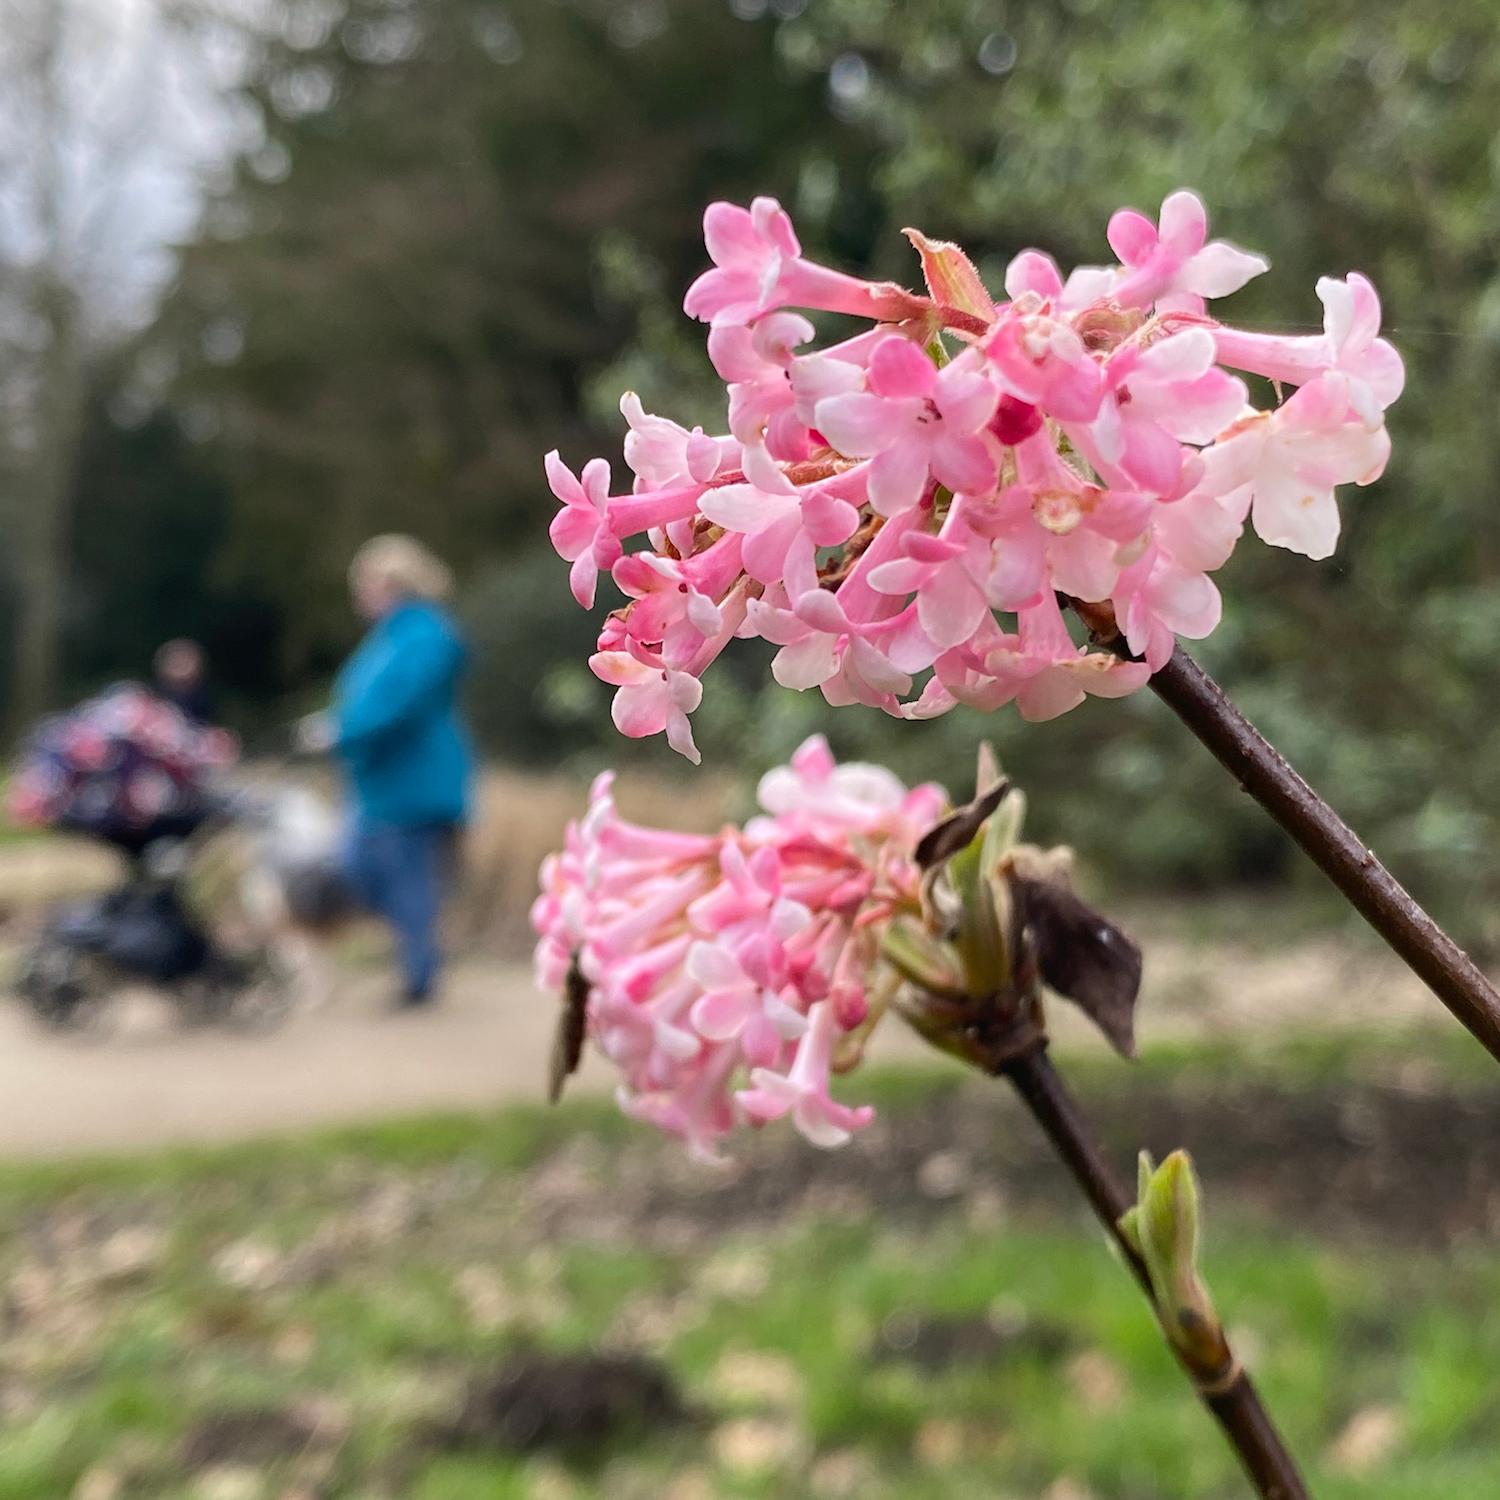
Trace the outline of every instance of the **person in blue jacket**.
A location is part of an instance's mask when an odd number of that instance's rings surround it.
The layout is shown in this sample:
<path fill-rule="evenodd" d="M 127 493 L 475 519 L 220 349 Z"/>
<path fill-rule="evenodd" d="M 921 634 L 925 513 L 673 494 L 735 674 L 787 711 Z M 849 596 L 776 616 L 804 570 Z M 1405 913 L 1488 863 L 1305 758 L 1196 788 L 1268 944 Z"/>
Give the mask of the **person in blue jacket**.
<path fill-rule="evenodd" d="M 437 928 L 442 902 L 455 863 L 458 837 L 469 811 L 473 756 L 456 698 L 468 651 L 444 602 L 451 591 L 451 575 L 443 564 L 409 536 L 388 535 L 369 540 L 356 555 L 349 574 L 354 604 L 371 628 L 337 675 L 330 712 L 303 721 L 298 737 L 306 748 L 331 750 L 344 765 L 352 795 L 353 813 L 346 854 L 347 872 L 357 898 L 394 928 L 402 976 L 401 1006 L 417 1007 L 432 999 L 441 960 Z"/>

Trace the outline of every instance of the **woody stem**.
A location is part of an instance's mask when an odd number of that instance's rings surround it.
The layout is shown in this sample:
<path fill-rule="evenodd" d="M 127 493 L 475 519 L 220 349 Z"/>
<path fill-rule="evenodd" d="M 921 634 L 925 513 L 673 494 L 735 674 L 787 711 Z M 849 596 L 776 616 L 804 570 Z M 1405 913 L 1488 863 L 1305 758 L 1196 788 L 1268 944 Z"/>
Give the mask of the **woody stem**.
<path fill-rule="evenodd" d="M 1080 1105 L 1047 1055 L 1045 1038 L 1038 1036 L 1034 1044 L 1008 1056 L 999 1066 L 1037 1122 L 1154 1307 L 1154 1295 L 1146 1265 L 1121 1228 L 1121 1221 L 1134 1202 L 1106 1161 Z M 1308 1500 L 1308 1491 L 1293 1460 L 1248 1375 L 1233 1360 L 1219 1378 L 1205 1379 L 1179 1358 L 1204 1406 L 1216 1420 L 1263 1500 Z"/>
<path fill-rule="evenodd" d="M 1318 793 L 1256 729 L 1195 660 L 1178 645 L 1169 661 L 1150 678 L 1150 686 L 1260 805 L 1288 833 L 1374 929 L 1495 1059 L 1500 1062 L 1500 994 L 1463 949 L 1445 932 Z M 1123 657 L 1131 657 L 1108 606 L 1071 600 L 1074 609 L 1094 633 L 1097 642 Z"/>

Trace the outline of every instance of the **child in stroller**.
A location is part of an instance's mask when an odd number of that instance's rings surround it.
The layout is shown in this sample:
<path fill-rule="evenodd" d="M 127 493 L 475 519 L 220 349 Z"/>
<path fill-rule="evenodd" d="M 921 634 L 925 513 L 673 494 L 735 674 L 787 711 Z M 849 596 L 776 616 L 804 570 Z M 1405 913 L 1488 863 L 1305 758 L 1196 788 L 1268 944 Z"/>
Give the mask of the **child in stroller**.
<path fill-rule="evenodd" d="M 275 822 L 273 799 L 224 789 L 220 778 L 237 757 L 237 744 L 227 732 L 195 723 L 177 707 L 135 684 L 122 684 L 37 729 L 9 794 L 11 816 L 21 822 L 84 834 L 110 844 L 126 858 L 126 879 L 113 891 L 60 904 L 50 912 L 23 965 L 16 990 L 40 1022 L 57 1030 L 80 1030 L 99 1023 L 116 991 L 130 983 L 150 985 L 169 998 L 184 1022 L 260 1027 L 278 1023 L 291 1005 L 294 975 L 273 936 L 245 910 L 253 857 L 223 860 L 223 836 L 232 830 L 266 828 Z"/>

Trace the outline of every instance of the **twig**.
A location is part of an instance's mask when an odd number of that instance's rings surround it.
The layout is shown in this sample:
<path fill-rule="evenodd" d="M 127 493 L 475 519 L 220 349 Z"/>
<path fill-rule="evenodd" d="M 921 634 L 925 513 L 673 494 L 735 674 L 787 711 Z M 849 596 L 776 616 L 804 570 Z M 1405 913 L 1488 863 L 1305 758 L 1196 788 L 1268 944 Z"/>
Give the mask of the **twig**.
<path fill-rule="evenodd" d="M 1253 726 L 1195 660 L 1178 645 L 1170 661 L 1149 679 L 1152 689 L 1328 877 L 1375 930 L 1496 1060 L 1500 1062 L 1500 994 L 1463 949 L 1440 927 L 1318 793 Z M 1128 659 L 1129 653 L 1108 606 L 1069 601 L 1103 646 Z"/>
<path fill-rule="evenodd" d="M 1078 1103 L 1047 1055 L 1045 1037 L 1038 1036 L 1034 1044 L 1007 1057 L 998 1069 L 1011 1082 L 1078 1185 L 1139 1284 L 1155 1305 L 1147 1267 L 1119 1225 L 1134 1201 L 1107 1164 Z M 1220 1426 L 1263 1500 L 1308 1500 L 1308 1490 L 1248 1375 L 1231 1357 L 1223 1370 L 1209 1375 L 1192 1369 L 1179 1357 L 1200 1398 Z"/>

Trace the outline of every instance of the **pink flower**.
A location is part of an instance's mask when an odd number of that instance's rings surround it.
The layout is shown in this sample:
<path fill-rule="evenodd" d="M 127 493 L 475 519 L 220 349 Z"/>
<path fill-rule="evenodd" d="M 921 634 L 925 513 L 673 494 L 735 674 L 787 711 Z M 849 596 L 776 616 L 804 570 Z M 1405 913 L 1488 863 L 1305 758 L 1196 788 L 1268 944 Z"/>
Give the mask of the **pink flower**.
<path fill-rule="evenodd" d="M 707 483 L 723 470 L 736 468 L 740 459 L 738 443 L 730 438 L 708 436 L 699 427 L 690 432 L 671 420 L 646 413 L 636 393 L 627 391 L 621 398 L 620 409 L 630 428 L 623 443 L 626 462 L 636 476 L 636 490 L 653 491 Z"/>
<path fill-rule="evenodd" d="M 798 416 L 791 378 L 795 347 L 812 340 L 815 330 L 808 320 L 792 312 L 773 313 L 749 325 L 723 324 L 709 330 L 708 354 L 719 376 L 728 383 L 728 417 L 731 434 L 742 444 L 764 447 L 773 458 L 791 462 L 807 457 L 810 442 L 807 426 Z"/>
<path fill-rule="evenodd" d="M 713 892 L 696 902 L 689 913 L 700 930 L 740 938 L 747 924 L 764 924 L 764 934 L 782 943 L 804 929 L 812 918 L 807 909 L 784 893 L 781 866 L 773 850 L 759 849 L 748 856 L 737 843 L 725 842 L 720 853 L 721 882 Z M 762 976 L 769 976 L 770 964 L 764 960 L 759 966 Z"/>
<path fill-rule="evenodd" d="M 682 1140 L 694 1159 L 715 1166 L 724 1161 L 718 1149 L 719 1140 L 734 1126 L 734 1112 L 724 1084 L 736 1060 L 731 1052 L 708 1053 L 674 1080 L 673 1088 L 637 1093 L 622 1087 L 617 1099 L 623 1112 Z"/>
<path fill-rule="evenodd" d="M 744 537 L 743 562 L 750 576 L 767 585 L 780 581 L 787 568 L 789 556 L 795 549 L 808 567 L 817 548 L 836 546 L 848 540 L 860 519 L 856 507 L 838 496 L 833 486 L 814 486 L 801 491 L 766 461 L 760 449 L 747 451 L 747 473 L 755 476 L 744 483 L 723 485 L 705 495 L 701 507 L 703 515 L 712 522 Z"/>
<path fill-rule="evenodd" d="M 948 807 L 940 787 L 907 788 L 881 768 L 835 764 L 822 740 L 811 740 L 765 782 L 762 815 L 710 838 L 628 824 L 614 808 L 608 774 L 595 781 L 586 817 L 568 826 L 562 851 L 545 862 L 532 920 L 539 937 L 535 970 L 544 988 L 561 989 L 575 964 L 587 984 L 587 1035 L 620 1075 L 619 1101 L 624 1111 L 681 1138 L 702 1159 L 717 1159 L 722 1138 L 739 1122 L 765 1123 L 785 1115 L 818 1144 L 836 1145 L 871 1118 L 871 1111 L 839 1105 L 829 1096 L 829 1073 L 837 1041 L 869 1016 L 866 987 L 879 961 L 879 930 L 897 904 L 914 904 L 920 875 L 911 858 L 916 842 Z"/>
<path fill-rule="evenodd" d="M 629 496 L 609 496 L 609 465 L 602 459 L 589 460 L 579 480 L 554 450 L 546 456 L 545 467 L 550 488 L 563 505 L 548 529 L 558 555 L 571 562 L 570 583 L 575 598 L 586 608 L 592 607 L 599 570 L 611 568 L 623 553 L 621 539 L 693 516 L 706 485 L 694 482 L 681 487 L 648 491 Z"/>
<path fill-rule="evenodd" d="M 1016 704 L 1023 718 L 1034 723 L 1054 718 L 1080 704 L 1086 695 L 1114 698 L 1136 691 L 1148 678 L 1151 670 L 1143 663 L 1123 662 L 1109 655 L 1076 646 L 1069 636 L 1055 597 L 1050 594 L 1019 612 L 1019 634 L 986 652 L 983 668 Z"/>
<path fill-rule="evenodd" d="M 1015 466 L 1020 483 L 1007 488 L 985 504 L 966 507 L 965 517 L 970 527 L 993 539 L 992 563 L 985 587 L 989 601 L 996 609 L 1015 610 L 1033 602 L 1045 587 L 1088 601 L 1107 598 L 1122 565 L 1121 548 L 1145 532 L 1153 507 L 1152 498 L 1131 490 L 1107 490 L 1084 481 L 1074 468 L 1060 458 L 1050 439 L 1039 435 L 1015 448 Z"/>
<path fill-rule="evenodd" d="M 839 1033 L 833 1005 L 822 1001 L 810 1009 L 808 1030 L 801 1040 L 792 1066 L 785 1076 L 760 1066 L 751 1072 L 752 1087 L 736 1094 L 736 1101 L 749 1119 L 760 1125 L 790 1113 L 797 1130 L 814 1145 L 829 1148 L 845 1144 L 852 1132 L 868 1125 L 875 1118 L 872 1107 L 851 1108 L 838 1103 L 829 1095 L 831 1054 Z"/>
<path fill-rule="evenodd" d="M 898 555 L 905 536 L 916 522 L 917 512 L 908 511 L 885 524 L 836 592 L 820 588 L 811 551 L 804 549 L 790 553 L 782 584 L 748 605 L 748 619 L 759 635 L 783 648 L 772 661 L 772 673 L 781 685 L 799 690 L 817 686 L 829 702 L 840 705 L 856 702 L 895 713 L 898 697 L 911 687 L 910 672 L 929 665 L 936 650 L 921 631 L 915 610 L 900 611 L 896 600 L 874 588 L 869 579 L 876 568 Z"/>
<path fill-rule="evenodd" d="M 825 398 L 816 407 L 816 426 L 838 451 L 856 457 L 873 456 L 868 479 L 869 501 L 878 514 L 889 516 L 917 505 L 931 476 L 956 493 L 986 493 L 995 483 L 998 455 L 986 429 L 999 400 L 999 391 L 987 377 L 978 352 L 970 351 L 940 370 L 911 341 L 894 334 L 877 345 L 869 359 L 867 391 Z"/>
<path fill-rule="evenodd" d="M 1046 313 L 1033 297 L 1020 299 L 1005 310 L 983 347 L 1006 392 L 1062 421 L 1092 421 L 1098 412 L 1102 389 L 1101 370 L 1070 323 Z"/>
<path fill-rule="evenodd" d="M 701 702 L 702 684 L 697 677 L 650 659 L 643 650 L 601 651 L 590 658 L 590 668 L 599 679 L 618 688 L 612 704 L 612 718 L 617 728 L 629 738 L 643 738 L 665 731 L 669 745 L 694 764 L 701 762 L 688 718 Z"/>
<path fill-rule="evenodd" d="M 1242 522 L 1218 499 L 1205 493 L 1193 493 L 1182 499 L 1153 507 L 1150 528 L 1153 542 L 1182 567 L 1202 572 L 1214 572 L 1228 561 L 1243 530 Z"/>
<path fill-rule="evenodd" d="M 647 645 L 665 646 L 675 660 L 692 654 L 703 641 L 723 628 L 723 614 L 715 598 L 709 570 L 649 552 L 639 552 L 620 558 L 611 573 L 619 589 L 636 602 L 624 617 L 624 635 Z M 739 546 L 737 537 L 721 543 L 722 557 L 734 574 L 738 574 Z"/>
<path fill-rule="evenodd" d="M 549 535 L 560 556 L 571 563 L 570 586 L 574 597 L 583 608 L 592 608 L 599 569 L 610 567 L 623 551 L 620 543 L 608 528 L 609 466 L 603 459 L 592 459 L 585 465 L 581 480 L 563 463 L 556 449 L 546 455 L 545 466 L 550 488 L 563 505 L 549 527 Z"/>
<path fill-rule="evenodd" d="M 968 640 L 989 616 L 990 604 L 986 587 L 993 565 L 993 548 L 989 538 L 971 530 L 962 498 L 952 505 L 938 535 L 912 531 L 905 539 L 904 555 L 872 570 L 869 583 L 876 590 L 901 597 L 916 593 L 918 621 L 933 645 L 942 650 Z"/>
<path fill-rule="evenodd" d="M 1108 296 L 1116 279 L 1116 271 L 1107 267 L 1077 267 L 1064 280 L 1056 263 L 1051 257 L 1040 251 L 1029 249 L 1021 252 L 1010 262 L 1005 274 L 1004 283 L 1007 295 L 1018 304 L 1028 297 L 1042 299 L 1058 312 L 1075 311 Z"/>
<path fill-rule="evenodd" d="M 1391 447 L 1384 425 L 1372 425 L 1355 404 L 1353 384 L 1347 375 L 1330 371 L 1301 386 L 1279 409 L 1251 414 L 1229 430 L 1204 455 L 1203 492 L 1219 496 L 1241 518 L 1248 507 L 1257 534 L 1270 545 L 1285 547 L 1316 560 L 1332 555 L 1341 526 L 1334 490 L 1341 483 L 1371 484 L 1384 471 Z"/>
<path fill-rule="evenodd" d="M 1217 628 L 1222 612 L 1222 595 L 1207 575 L 1227 562 L 1243 525 L 1216 497 L 1195 493 L 1183 499 L 1154 507 L 1150 528 L 1121 569 L 1111 591 L 1116 618 L 1130 648 L 1155 672 L 1171 657 L 1178 636 L 1201 640 Z"/>
<path fill-rule="evenodd" d="M 683 306 L 688 315 L 716 325 L 745 323 L 784 307 L 805 307 L 893 321 L 921 314 L 928 301 L 890 285 L 878 285 L 805 261 L 790 220 L 775 198 L 757 197 L 748 210 L 722 201 L 709 205 L 704 218 L 705 243 L 715 268 L 699 276 L 687 292 Z"/>
<path fill-rule="evenodd" d="M 757 801 L 774 817 L 820 828 L 831 822 L 864 832 L 900 833 L 902 820 L 908 817 L 907 801 L 912 796 L 898 777 L 884 767 L 861 763 L 839 765 L 830 751 L 826 738 L 819 734 L 809 739 L 794 753 L 788 765 L 768 771 L 758 784 Z M 917 835 L 923 828 L 929 808 L 925 808 L 915 817 Z M 906 829 L 912 843 L 915 839 L 909 824 Z"/>
<path fill-rule="evenodd" d="M 1222 609 L 1221 595 L 1205 573 L 1186 567 L 1161 546 L 1151 546 L 1119 575 L 1113 600 L 1117 621 L 1132 651 L 1143 658 L 1152 672 L 1160 669 L 1174 653 L 1176 635 L 1198 640 L 1210 634 L 1218 625 Z"/>
<path fill-rule="evenodd" d="M 711 1043 L 737 1042 L 751 1066 L 769 1066 L 778 1059 L 784 1043 L 802 1036 L 808 1025 L 805 1017 L 779 997 L 777 991 L 763 986 L 748 974 L 733 953 L 718 944 L 699 941 L 689 951 L 685 967 L 686 973 L 703 991 L 691 1009 L 692 1024 L 699 1036 Z"/>
<path fill-rule="evenodd" d="M 1115 351 L 1103 368 L 1106 393 L 1096 416 L 1086 429 L 1068 428 L 1100 470 L 1155 494 L 1172 495 L 1182 470 L 1184 442 L 1207 443 L 1244 411 L 1248 397 L 1243 383 L 1214 366 L 1215 341 L 1205 329 L 1188 329 L 1145 348 L 1129 344 Z"/>
<path fill-rule="evenodd" d="M 818 686 L 828 701 L 842 706 L 855 702 L 893 712 L 900 695 L 910 689 L 911 680 L 870 637 L 870 630 L 851 621 L 830 594 L 828 612 L 814 624 L 802 619 L 793 610 L 768 598 L 751 602 L 748 618 L 762 637 L 782 648 L 772 660 L 772 675 L 780 685 L 800 692 Z"/>
<path fill-rule="evenodd" d="M 1356 272 L 1343 281 L 1325 277 L 1317 281 L 1316 290 L 1325 307 L 1323 335 L 1291 336 L 1245 332 L 1221 326 L 1212 330 L 1218 357 L 1223 363 L 1298 387 L 1327 371 L 1338 371 L 1349 379 L 1351 401 L 1367 424 L 1378 422 L 1377 413 L 1395 402 L 1404 385 L 1404 369 L 1400 356 L 1388 342 L 1378 337 L 1381 315 L 1378 295 L 1368 279 Z"/>
<path fill-rule="evenodd" d="M 788 378 L 794 397 L 796 418 L 810 431 L 812 441 L 822 441 L 822 435 L 811 431 L 815 425 L 817 404 L 828 397 L 861 391 L 865 386 L 868 361 L 875 348 L 891 335 L 886 329 L 878 327 L 822 351 L 801 355 L 792 362 Z"/>
<path fill-rule="evenodd" d="M 1222 240 L 1205 244 L 1208 220 L 1202 203 L 1192 192 L 1180 191 L 1169 195 L 1162 204 L 1159 227 L 1134 210 L 1121 210 L 1111 218 L 1108 228 L 1109 243 L 1125 267 L 1109 294 L 1122 308 L 1156 306 L 1158 311 L 1202 311 L 1203 299 L 1227 296 L 1269 268 L 1265 258 L 1240 250 Z"/>
<path fill-rule="evenodd" d="M 1169 658 L 1177 637 L 1198 638 L 1215 628 L 1224 605 L 1209 575 L 1226 561 L 1251 515 L 1262 538 L 1321 558 L 1338 537 L 1337 485 L 1375 479 L 1390 451 L 1381 413 L 1402 389 L 1401 359 L 1379 335 L 1380 301 L 1365 277 L 1319 281 L 1324 333 L 1290 338 L 1223 328 L 1203 313 L 1203 297 L 1228 294 L 1266 267 L 1263 259 L 1209 238 L 1202 203 L 1181 191 L 1165 200 L 1157 224 L 1130 210 L 1114 215 L 1108 236 L 1123 264 L 1064 272 L 1042 251 L 1025 250 L 1009 265 L 999 306 L 962 249 L 911 232 L 932 298 L 848 277 L 806 261 L 788 219 L 772 199 L 708 208 L 704 233 L 714 265 L 688 291 L 687 310 L 710 323 L 709 354 L 726 388 L 728 438 L 647 414 L 633 395 L 623 400 L 633 493 L 611 496 L 599 461 L 575 478 L 552 454 L 547 474 L 564 505 L 551 530 L 580 602 L 593 600 L 599 568 L 608 568 L 628 602 L 602 622 L 595 668 L 618 687 L 613 715 L 630 734 L 665 733 L 694 757 L 689 722 L 703 675 L 732 638 L 757 637 L 777 647 L 771 673 L 782 685 L 916 719 L 963 703 L 989 711 L 1014 702 L 1025 718 L 1049 718 L 1084 698 L 1127 693 Z M 1112 603 L 1127 641 L 1146 661 L 1122 664 L 1070 641 L 1057 598 Z M 866 326 L 830 347 L 814 348 L 815 326 L 796 307 L 863 316 Z M 1301 388 L 1274 409 L 1252 411 L 1244 384 L 1224 363 Z M 839 1005 L 842 1018 L 862 1005 L 857 985 Z M 816 968 L 830 987 L 836 942 Z M 643 534 L 645 546 L 624 556 L 622 542 Z M 755 962 L 736 946 L 733 957 L 749 975 Z"/>

